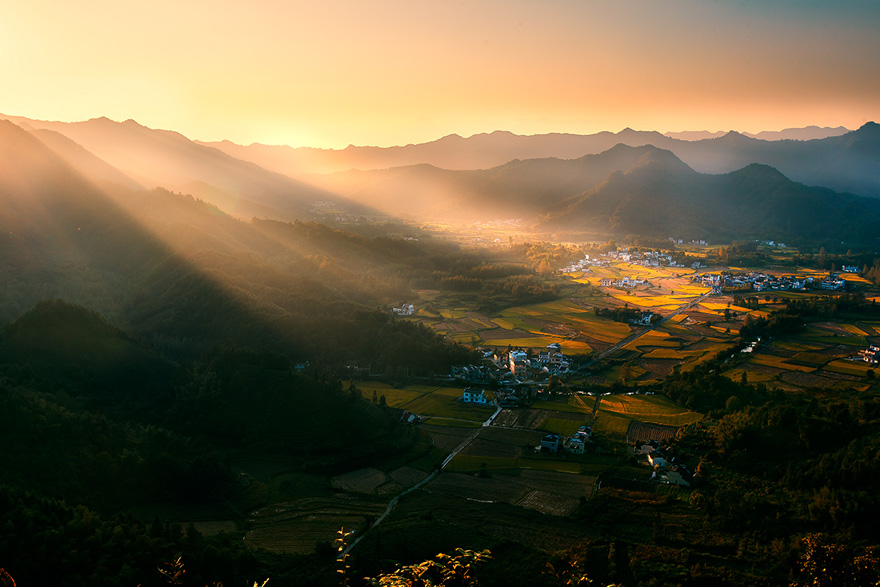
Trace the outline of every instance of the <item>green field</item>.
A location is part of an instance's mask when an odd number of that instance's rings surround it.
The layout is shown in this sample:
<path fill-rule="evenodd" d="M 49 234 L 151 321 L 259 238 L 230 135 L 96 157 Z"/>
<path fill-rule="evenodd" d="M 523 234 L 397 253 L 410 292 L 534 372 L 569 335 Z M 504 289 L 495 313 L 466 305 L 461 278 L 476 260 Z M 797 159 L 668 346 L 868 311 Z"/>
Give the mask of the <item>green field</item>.
<path fill-rule="evenodd" d="M 534 403 L 531 408 L 565 412 L 591 414 L 593 409 L 595 399 L 590 396 L 569 395 L 569 396 L 544 402 L 540 401 Z"/>
<path fill-rule="evenodd" d="M 671 401 L 663 396 L 639 394 L 635 395 L 607 395 L 602 398 L 594 427 L 598 430 L 615 435 L 625 435 L 629 422 L 634 420 L 640 422 L 673 426 L 681 426 L 701 420 L 704 416 L 697 412 L 689 411 Z"/>
<path fill-rule="evenodd" d="M 824 367 L 826 371 L 829 371 L 862 377 L 866 376 L 868 371 L 872 369 L 876 373 L 880 373 L 880 366 L 874 365 L 861 361 L 834 360 Z"/>
<path fill-rule="evenodd" d="M 365 398 L 370 399 L 374 390 L 378 396 L 385 396 L 387 404 L 391 407 L 409 410 L 411 412 L 430 419 L 430 423 L 435 425 L 469 427 L 481 425 L 495 409 L 492 405 L 481 406 L 472 404 L 464 404 L 456 400 L 462 396 L 462 388 L 443 387 L 426 385 L 412 385 L 402 389 L 378 382 L 363 382 L 355 385 L 363 391 Z"/>
<path fill-rule="evenodd" d="M 541 426 L 541 429 L 546 432 L 564 437 L 570 437 L 575 433 L 582 424 L 580 421 L 560 418 L 546 418 Z"/>
<path fill-rule="evenodd" d="M 452 472 L 475 472 L 484 468 L 488 470 L 499 470 L 532 469 L 573 473 L 580 473 L 581 464 L 576 462 L 539 458 L 529 458 L 525 457 L 519 458 L 494 457 L 474 455 L 465 455 L 459 454 L 448 464 L 445 470 Z"/>
<path fill-rule="evenodd" d="M 789 363 L 786 358 L 762 354 L 758 354 L 751 357 L 749 363 L 756 365 L 761 365 L 784 370 L 807 372 L 815 371 L 816 368 L 812 366 L 806 366 Z"/>

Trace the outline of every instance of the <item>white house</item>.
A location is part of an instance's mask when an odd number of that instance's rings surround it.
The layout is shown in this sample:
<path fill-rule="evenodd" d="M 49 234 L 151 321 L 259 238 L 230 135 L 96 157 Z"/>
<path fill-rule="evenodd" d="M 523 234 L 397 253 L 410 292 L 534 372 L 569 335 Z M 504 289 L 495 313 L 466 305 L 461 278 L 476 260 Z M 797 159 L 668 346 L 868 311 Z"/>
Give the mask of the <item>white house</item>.
<path fill-rule="evenodd" d="M 667 466 L 667 462 L 665 458 L 659 455 L 651 453 L 647 457 L 650 464 L 655 467 L 663 467 Z"/>
<path fill-rule="evenodd" d="M 487 404 L 488 400 L 485 394 L 485 390 L 478 390 L 471 388 L 466 388 L 463 392 L 462 401 L 465 403 Z"/>

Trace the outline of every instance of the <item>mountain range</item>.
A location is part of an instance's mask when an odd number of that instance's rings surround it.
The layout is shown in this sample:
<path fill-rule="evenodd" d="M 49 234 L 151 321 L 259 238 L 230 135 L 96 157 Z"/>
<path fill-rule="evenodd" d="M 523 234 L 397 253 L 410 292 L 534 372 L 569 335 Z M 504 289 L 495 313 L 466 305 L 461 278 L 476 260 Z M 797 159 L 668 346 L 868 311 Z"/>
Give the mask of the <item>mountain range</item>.
<path fill-rule="evenodd" d="M 326 208 L 315 207 L 317 202 L 333 201 L 335 209 L 348 214 L 370 214 L 368 209 L 348 203 L 285 175 L 267 170 L 251 162 L 235 158 L 219 150 L 196 143 L 173 131 L 149 129 L 132 120 L 119 123 L 103 117 L 75 123 L 41 121 L 19 117 L 0 115 L 0 119 L 7 119 L 33 134 L 64 160 L 78 170 L 88 179 L 98 184 L 107 182 L 150 189 L 156 187 L 193 195 L 241 218 L 270 217 L 287 220 L 300 219 L 320 219 L 326 215 Z"/>
<path fill-rule="evenodd" d="M 382 170 L 345 172 L 310 178 L 311 182 L 358 201 L 367 201 L 381 210 L 411 219 L 429 219 L 457 222 L 519 217 L 524 225 L 543 233 L 561 231 L 662 237 L 675 236 L 704 239 L 715 242 L 754 237 L 776 239 L 798 244 L 833 239 L 871 247 L 877 246 L 880 199 L 859 197 L 793 182 L 773 167 L 755 163 L 725 174 L 700 174 L 670 151 L 649 145 L 634 147 L 619 144 L 604 152 L 571 160 L 549 159 L 516 160 L 488 170 L 446 170 L 424 164 Z"/>
<path fill-rule="evenodd" d="M 762 140 L 809 140 L 826 138 L 846 134 L 850 130 L 842 126 L 838 127 L 827 127 L 810 126 L 801 128 L 790 128 L 779 131 L 762 131 L 758 133 L 752 133 L 742 132 L 746 136 Z M 711 132 L 707 131 L 684 131 L 680 132 L 670 132 L 664 133 L 667 137 L 692 141 L 719 137 L 725 135 L 724 131 Z"/>
<path fill-rule="evenodd" d="M 872 121 L 857 130 L 838 135 L 806 140 L 763 140 L 763 137 L 794 136 L 813 136 L 807 128 L 799 135 L 793 131 L 782 135 L 760 134 L 755 138 L 733 131 L 720 136 L 698 140 L 684 140 L 655 132 L 626 129 L 617 133 L 603 132 L 591 135 L 553 134 L 523 136 L 501 131 L 464 138 L 457 135 L 450 135 L 428 143 L 384 148 L 351 146 L 341 150 L 335 150 L 259 145 L 241 146 L 230 142 L 206 143 L 233 156 L 293 177 L 308 173 L 322 174 L 353 169 L 368 170 L 419 164 L 427 164 L 450 170 L 491 169 L 515 159 L 551 158 L 572 159 L 603 152 L 619 144 L 634 146 L 651 145 L 671 151 L 696 171 L 707 173 L 727 173 L 753 163 L 770 165 L 795 181 L 871 197 L 880 197 L 880 127 Z"/>
<path fill-rule="evenodd" d="M 793 242 L 848 241 L 855 246 L 876 247 L 875 213 L 879 199 L 857 197 L 880 195 L 880 125 L 872 123 L 842 135 L 810 140 L 761 140 L 733 132 L 715 138 L 687 141 L 655 133 L 629 130 L 585 136 L 555 134 L 526 137 L 500 132 L 464 138 L 452 135 L 431 143 L 390 148 L 352 147 L 339 151 L 258 146 L 242 147 L 226 142 L 209 147 L 171 131 L 149 129 L 131 120 L 120 123 L 101 118 L 79 123 L 47 122 L 8 116 L 3 139 L 10 192 L 36 189 L 32 182 L 55 182 L 55 187 L 83 194 L 98 186 L 124 208 L 128 200 L 144 201 L 144 191 L 158 187 L 194 196 L 233 216 L 346 223 L 362 216 L 467 223 L 477 220 L 523 219 L 523 225 L 542 231 L 596 231 L 612 234 L 643 234 L 724 240 L 752 237 L 783 239 Z M 290 154 L 311 156 L 312 170 L 347 161 L 366 167 L 342 172 L 284 175 Z M 42 159 L 64 164 L 60 175 L 11 164 L 13 150 L 45 149 Z M 0 217 L 12 226 L 19 201 L 10 201 Z M 82 205 L 106 216 L 108 207 L 83 200 Z M 217 241 L 210 228 L 193 233 Z M 477 168 L 492 159 L 504 161 L 486 169 Z M 53 216 L 33 209 L 48 222 L 58 222 Z M 541 155 L 529 158 L 508 158 L 522 153 Z M 411 165 L 387 166 L 402 161 L 416 161 Z M 574 158 L 564 155 L 589 151 Z"/>

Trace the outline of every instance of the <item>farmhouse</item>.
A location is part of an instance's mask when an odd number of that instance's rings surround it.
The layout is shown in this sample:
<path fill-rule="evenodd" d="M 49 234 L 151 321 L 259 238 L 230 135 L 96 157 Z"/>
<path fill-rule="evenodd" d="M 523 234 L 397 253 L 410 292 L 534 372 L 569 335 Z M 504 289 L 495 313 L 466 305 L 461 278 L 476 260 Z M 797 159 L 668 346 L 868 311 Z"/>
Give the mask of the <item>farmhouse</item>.
<path fill-rule="evenodd" d="M 688 471 L 684 467 L 678 466 L 672 466 L 664 473 L 660 474 L 660 483 L 688 487 L 691 485 L 692 477 Z"/>
<path fill-rule="evenodd" d="M 489 402 L 485 394 L 485 390 L 481 390 L 477 391 L 476 389 L 468 387 L 463 392 L 462 398 L 461 398 L 464 403 L 473 403 L 485 405 Z"/>
<path fill-rule="evenodd" d="M 639 318 L 634 320 L 629 321 L 633 324 L 643 326 L 651 326 L 651 321 L 653 317 L 653 313 L 649 312 L 643 312 Z"/>
<path fill-rule="evenodd" d="M 864 349 L 859 351 L 859 353 L 864 361 L 873 364 L 880 364 L 880 346 L 876 345 L 871 345 L 868 349 Z"/>
<path fill-rule="evenodd" d="M 416 311 L 413 304 L 402 304 L 399 306 L 392 308 L 392 312 L 396 315 L 401 316 L 409 316 L 414 315 Z"/>
<path fill-rule="evenodd" d="M 559 436 L 550 434 L 548 434 L 542 438 L 540 446 L 540 451 L 543 452 L 557 453 L 559 449 L 560 441 Z"/>
<path fill-rule="evenodd" d="M 568 439 L 566 449 L 569 453 L 574 454 L 585 454 L 585 442 L 581 439 L 576 438 Z"/>
<path fill-rule="evenodd" d="M 511 351 L 509 354 L 509 364 L 510 372 L 516 376 L 521 376 L 526 375 L 529 365 L 527 355 L 527 353 L 523 351 Z"/>
<path fill-rule="evenodd" d="M 842 279 L 836 274 L 827 278 L 820 283 L 820 287 L 825 290 L 844 290 L 846 287 L 846 281 Z"/>
<path fill-rule="evenodd" d="M 665 458 L 659 455 L 652 452 L 648 454 L 647 459 L 650 464 L 655 467 L 663 467 L 667 466 L 667 462 Z"/>

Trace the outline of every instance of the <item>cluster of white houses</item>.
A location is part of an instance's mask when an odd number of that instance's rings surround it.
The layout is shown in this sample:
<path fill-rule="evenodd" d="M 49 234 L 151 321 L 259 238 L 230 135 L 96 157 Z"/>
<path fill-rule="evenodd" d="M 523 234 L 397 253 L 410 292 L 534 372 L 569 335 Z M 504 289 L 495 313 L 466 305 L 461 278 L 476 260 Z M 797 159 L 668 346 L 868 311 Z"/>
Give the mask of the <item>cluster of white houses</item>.
<path fill-rule="evenodd" d="M 559 343 L 551 343 L 544 350 L 540 350 L 536 356 L 530 356 L 530 351 L 515 349 L 505 353 L 493 355 L 493 363 L 502 368 L 507 368 L 517 378 L 525 377 L 542 372 L 550 375 L 567 373 L 570 368 L 570 363 L 567 358 L 562 352 Z"/>
<path fill-rule="evenodd" d="M 693 482 L 693 475 L 683 463 L 676 463 L 676 458 L 669 456 L 666 450 L 657 441 L 651 440 L 635 445 L 634 452 L 638 455 L 644 456 L 648 465 L 653 468 L 651 479 L 664 484 L 690 486 Z"/>
<path fill-rule="evenodd" d="M 571 372 L 571 364 L 569 358 L 563 354 L 559 343 L 552 343 L 543 349 L 538 350 L 517 348 L 506 351 L 498 350 L 483 350 L 483 357 L 486 362 L 481 364 L 451 366 L 450 377 L 473 385 L 487 385 L 491 383 L 506 384 L 518 384 L 528 380 L 541 381 L 553 375 L 561 376 Z"/>
<path fill-rule="evenodd" d="M 876 345 L 870 345 L 867 349 L 863 349 L 859 351 L 859 355 L 862 359 L 864 361 L 874 365 L 880 364 L 880 346 Z"/>
<path fill-rule="evenodd" d="M 415 314 L 416 310 L 413 304 L 402 303 L 400 306 L 396 306 L 392 308 L 392 313 L 399 316 L 410 316 Z"/>
<path fill-rule="evenodd" d="M 641 285 L 650 285 L 648 281 L 644 279 L 635 279 L 628 277 L 624 277 L 616 280 L 609 278 L 603 278 L 599 284 L 604 287 L 632 288 Z"/>
<path fill-rule="evenodd" d="M 799 277 L 795 275 L 785 275 L 779 276 L 753 272 L 746 274 L 696 274 L 692 277 L 692 281 L 698 281 L 704 286 L 713 288 L 713 291 L 719 291 L 723 288 L 754 291 L 758 292 L 769 291 L 803 290 L 814 288 L 829 290 L 846 290 L 847 282 L 836 273 L 830 275 L 820 282 L 813 277 Z"/>
<path fill-rule="evenodd" d="M 582 425 L 572 436 L 564 438 L 554 434 L 548 434 L 542 437 L 540 444 L 536 449 L 537 451 L 554 454 L 563 451 L 572 454 L 584 454 L 587 444 L 592 441 L 590 439 L 591 430 L 590 426 Z"/>
<path fill-rule="evenodd" d="M 627 247 L 618 251 L 608 252 L 595 256 L 585 255 L 584 259 L 577 261 L 562 269 L 562 273 L 589 272 L 591 266 L 609 267 L 612 261 L 619 261 L 649 267 L 659 267 L 664 266 L 675 267 L 679 266 L 672 258 L 671 254 L 658 251 L 631 252 Z"/>

